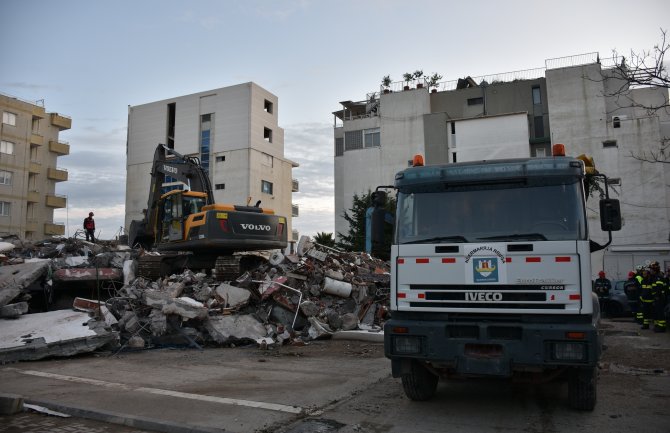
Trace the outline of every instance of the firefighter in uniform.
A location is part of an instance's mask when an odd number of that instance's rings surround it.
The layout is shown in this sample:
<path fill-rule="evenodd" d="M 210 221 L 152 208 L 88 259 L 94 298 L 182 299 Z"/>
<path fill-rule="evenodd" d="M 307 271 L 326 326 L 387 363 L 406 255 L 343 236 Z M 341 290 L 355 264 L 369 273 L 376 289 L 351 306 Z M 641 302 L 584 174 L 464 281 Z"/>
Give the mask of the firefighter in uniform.
<path fill-rule="evenodd" d="M 653 283 L 649 269 L 645 268 L 642 271 L 642 276 L 640 296 L 640 303 L 642 315 L 642 329 L 649 329 L 652 319 L 654 299 L 653 293 L 652 291 Z"/>
<path fill-rule="evenodd" d="M 653 262 L 650 266 L 650 273 L 652 284 L 652 295 L 654 299 L 652 310 L 652 315 L 654 326 L 654 332 L 665 332 L 667 326 L 666 321 L 664 316 L 664 312 L 668 296 L 668 286 L 665 279 L 660 270 L 660 266 L 658 262 Z"/>
<path fill-rule="evenodd" d="M 636 273 L 635 278 L 637 291 L 636 289 L 637 296 L 636 299 L 637 300 L 636 317 L 636 322 L 641 325 L 643 324 L 643 302 L 641 298 L 642 286 L 643 279 L 642 272 L 643 267 L 638 265 L 636 268 Z"/>

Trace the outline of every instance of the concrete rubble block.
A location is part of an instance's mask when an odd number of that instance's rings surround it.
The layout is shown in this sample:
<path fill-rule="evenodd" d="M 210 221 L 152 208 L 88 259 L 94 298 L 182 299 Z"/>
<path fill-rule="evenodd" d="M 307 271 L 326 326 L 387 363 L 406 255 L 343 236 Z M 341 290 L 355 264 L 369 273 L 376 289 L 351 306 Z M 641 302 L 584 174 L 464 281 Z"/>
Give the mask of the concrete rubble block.
<path fill-rule="evenodd" d="M 0 266 L 0 306 L 6 305 L 21 294 L 23 290 L 27 288 L 39 280 L 46 275 L 50 265 L 50 261 L 38 261 L 14 265 Z"/>
<path fill-rule="evenodd" d="M 214 341 L 220 344 L 224 344 L 240 340 L 244 340 L 248 339 L 256 341 L 266 337 L 267 332 L 264 326 L 256 318 L 251 315 L 235 315 L 226 316 L 210 317 L 205 321 L 204 326 Z"/>
<path fill-rule="evenodd" d="M 136 333 L 141 329 L 141 325 L 139 320 L 136 314 L 132 311 L 128 311 L 122 316 L 121 320 L 119 320 L 118 324 L 120 328 L 132 334 Z"/>
<path fill-rule="evenodd" d="M 325 271 L 325 276 L 332 279 L 340 281 L 344 280 L 344 275 L 341 271 L 332 269 L 329 269 Z"/>
<path fill-rule="evenodd" d="M 24 407 L 24 400 L 21 396 L 13 394 L 0 393 L 0 415 L 4 416 L 17 414 L 23 411 Z"/>
<path fill-rule="evenodd" d="M 133 260 L 125 260 L 122 265 L 123 275 L 123 279 L 124 285 L 128 285 L 135 280 L 137 272 L 137 268 L 138 266 L 137 261 Z"/>
<path fill-rule="evenodd" d="M 66 257 L 63 261 L 66 266 L 74 267 L 81 266 L 85 264 L 88 264 L 89 260 L 88 257 L 82 256 L 68 256 L 70 257 Z"/>
<path fill-rule="evenodd" d="M 161 336 L 167 333 L 167 316 L 160 311 L 153 308 L 150 314 L 149 313 L 151 331 L 153 336 Z"/>
<path fill-rule="evenodd" d="M 193 298 L 201 302 L 208 303 L 214 292 L 213 288 L 207 284 L 203 284 L 205 285 L 194 287 L 193 290 Z"/>
<path fill-rule="evenodd" d="M 27 302 L 18 302 L 18 303 L 4 305 L 4 306 L 0 307 L 0 318 L 10 319 L 12 318 L 16 318 L 28 312 L 29 306 Z"/>
<path fill-rule="evenodd" d="M 191 319 L 203 319 L 207 317 L 208 311 L 204 304 L 188 297 L 184 297 L 173 299 L 166 293 L 155 290 L 149 289 L 144 291 L 144 300 L 146 305 L 160 310 L 163 314 L 176 314 L 184 318 Z"/>
<path fill-rule="evenodd" d="M 169 282 L 166 288 L 166 291 L 171 298 L 177 298 L 181 296 L 186 286 L 187 285 L 183 282 Z"/>
<path fill-rule="evenodd" d="M 129 339 L 127 343 L 127 347 L 132 348 L 136 348 L 140 349 L 144 348 L 146 344 L 145 340 L 141 337 L 137 335 L 134 335 Z"/>
<path fill-rule="evenodd" d="M 354 330 L 358 328 L 359 321 L 357 316 L 352 313 L 347 313 L 340 316 L 341 322 L 341 329 L 345 331 Z"/>
<path fill-rule="evenodd" d="M 88 313 L 70 310 L 58 310 L 44 313 L 30 314 L 23 315 L 14 320 L 3 322 L 0 337 L 0 364 L 8 362 L 36 360 L 52 356 L 65 357 L 72 356 L 77 354 L 91 352 L 110 343 L 118 342 L 118 334 L 110 331 L 102 322 L 90 320 Z"/>
<path fill-rule="evenodd" d="M 237 308 L 245 305 L 250 301 L 251 294 L 248 290 L 230 285 L 222 282 L 215 290 L 217 298 L 221 300 L 224 307 L 233 308 Z"/>
<path fill-rule="evenodd" d="M 124 266 L 124 263 L 129 260 L 131 256 L 130 253 L 126 252 L 113 252 L 110 261 L 109 266 L 116 268 L 121 268 L 121 270 Z"/>
<path fill-rule="evenodd" d="M 268 260 L 271 265 L 273 266 L 277 266 L 281 264 L 284 261 L 285 257 L 281 252 L 277 251 L 274 251 L 270 256 Z"/>
<path fill-rule="evenodd" d="M 331 329 L 336 330 L 342 328 L 343 321 L 338 312 L 334 310 L 328 310 L 326 313 L 326 318 Z"/>
<path fill-rule="evenodd" d="M 279 304 L 275 304 L 272 309 L 269 315 L 269 318 L 276 323 L 283 325 L 286 328 L 291 328 L 295 330 L 302 330 L 306 326 L 308 322 L 299 314 L 286 308 Z"/>
<path fill-rule="evenodd" d="M 308 318 L 310 325 L 308 332 L 308 334 L 311 339 L 324 339 L 329 338 L 333 335 L 333 330 L 326 324 L 313 317 Z"/>
<path fill-rule="evenodd" d="M 305 316 L 310 317 L 315 316 L 319 314 L 320 310 L 319 306 L 315 303 L 311 301 L 304 301 L 300 306 L 300 310 Z"/>
<path fill-rule="evenodd" d="M 299 240 L 296 248 L 296 252 L 298 256 L 302 256 L 306 254 L 307 252 L 313 248 L 314 244 L 309 236 L 308 236 L 302 235 Z"/>
<path fill-rule="evenodd" d="M 307 252 L 307 256 L 308 256 L 315 259 L 321 261 L 319 262 L 324 262 L 327 258 L 328 257 L 328 253 L 313 248 Z"/>

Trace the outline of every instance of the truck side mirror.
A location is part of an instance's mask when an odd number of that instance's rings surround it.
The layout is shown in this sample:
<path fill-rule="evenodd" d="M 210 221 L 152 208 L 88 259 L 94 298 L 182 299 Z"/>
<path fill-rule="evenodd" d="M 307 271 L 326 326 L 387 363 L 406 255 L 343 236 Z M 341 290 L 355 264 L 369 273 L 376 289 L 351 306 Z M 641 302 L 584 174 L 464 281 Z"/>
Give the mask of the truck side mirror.
<path fill-rule="evenodd" d="M 600 209 L 601 229 L 604 231 L 617 231 L 621 230 L 622 224 L 620 209 L 620 202 L 616 199 L 602 199 L 600 202 Z"/>

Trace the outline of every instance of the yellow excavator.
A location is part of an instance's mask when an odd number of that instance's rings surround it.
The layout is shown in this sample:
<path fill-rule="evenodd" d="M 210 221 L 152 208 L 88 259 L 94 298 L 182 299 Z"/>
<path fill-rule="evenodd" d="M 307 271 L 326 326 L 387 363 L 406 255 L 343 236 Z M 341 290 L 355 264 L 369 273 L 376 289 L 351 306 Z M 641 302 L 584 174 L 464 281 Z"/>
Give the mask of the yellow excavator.
<path fill-rule="evenodd" d="M 129 246 L 142 246 L 146 250 L 154 249 L 163 254 L 157 255 L 144 254 L 139 260 L 139 275 L 152 278 L 162 276 L 186 267 L 194 269 L 215 269 L 218 279 L 234 279 L 240 272 L 240 258 L 233 253 L 245 251 L 284 249 L 287 245 L 287 226 L 285 217 L 275 215 L 272 210 L 261 208 L 259 200 L 255 206 L 219 204 L 213 203 L 213 193 L 209 176 L 197 157 L 185 156 L 160 143 L 155 150 L 148 203 L 142 220 L 131 221 L 129 233 Z M 165 183 L 181 182 L 186 188 L 166 191 Z"/>

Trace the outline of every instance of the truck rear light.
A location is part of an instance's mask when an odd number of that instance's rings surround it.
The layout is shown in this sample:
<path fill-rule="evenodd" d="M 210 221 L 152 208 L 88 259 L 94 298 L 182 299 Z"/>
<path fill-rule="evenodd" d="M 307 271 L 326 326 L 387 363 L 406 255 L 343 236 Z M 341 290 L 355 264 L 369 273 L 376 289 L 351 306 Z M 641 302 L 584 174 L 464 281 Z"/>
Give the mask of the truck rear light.
<path fill-rule="evenodd" d="M 569 300 L 579 300 L 581 299 L 581 295 L 579 294 L 570 294 L 569 296 Z"/>
<path fill-rule="evenodd" d="M 227 219 L 220 219 L 219 222 L 221 229 L 223 232 L 228 233 L 230 232 L 229 228 L 228 221 Z"/>
<path fill-rule="evenodd" d="M 582 342 L 557 342 L 553 344 L 552 356 L 554 360 L 567 361 L 584 361 L 586 358 L 586 344 Z"/>
<path fill-rule="evenodd" d="M 406 297 L 406 293 L 398 292 L 397 294 L 397 298 L 400 299 L 405 299 Z"/>
<path fill-rule="evenodd" d="M 281 236 L 283 233 L 284 225 L 283 223 L 279 223 L 277 229 L 277 235 Z"/>
<path fill-rule="evenodd" d="M 397 258 L 397 263 L 400 264 L 404 264 L 405 262 L 404 258 Z"/>
<path fill-rule="evenodd" d="M 426 297 L 425 293 L 419 293 L 417 297 L 420 299 L 425 299 Z"/>
<path fill-rule="evenodd" d="M 394 354 L 405 355 L 413 354 L 417 354 L 421 353 L 421 341 L 420 337 L 414 336 L 404 336 L 393 335 L 393 350 Z"/>
<path fill-rule="evenodd" d="M 586 333 L 582 332 L 568 332 L 566 333 L 566 337 L 567 339 L 576 340 L 585 340 L 586 338 Z"/>
<path fill-rule="evenodd" d="M 409 333 L 409 329 L 406 327 L 401 327 L 400 326 L 392 328 L 392 332 L 395 333 L 401 334 L 405 334 Z"/>

